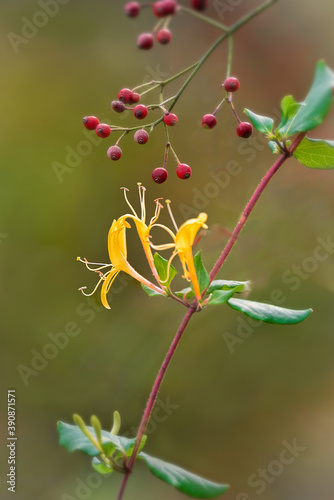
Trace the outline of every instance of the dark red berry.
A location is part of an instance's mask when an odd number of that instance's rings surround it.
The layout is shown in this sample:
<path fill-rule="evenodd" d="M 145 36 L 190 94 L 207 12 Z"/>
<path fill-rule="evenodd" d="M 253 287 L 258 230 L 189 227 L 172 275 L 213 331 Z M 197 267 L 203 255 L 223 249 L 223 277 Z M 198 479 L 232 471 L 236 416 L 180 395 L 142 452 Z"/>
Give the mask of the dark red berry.
<path fill-rule="evenodd" d="M 123 102 L 125 104 L 129 104 L 131 103 L 133 98 L 133 91 L 127 88 L 124 88 L 119 91 L 118 96 L 119 101 Z"/>
<path fill-rule="evenodd" d="M 137 47 L 143 50 L 148 50 L 152 48 L 154 43 L 154 38 L 152 34 L 150 33 L 143 33 L 138 37 L 137 42 Z"/>
<path fill-rule="evenodd" d="M 164 45 L 169 43 L 171 39 L 171 32 L 167 29 L 163 28 L 158 31 L 156 38 L 159 43 Z"/>
<path fill-rule="evenodd" d="M 181 179 L 188 179 L 191 175 L 192 171 L 189 165 L 185 164 L 179 164 L 177 167 L 176 172 L 177 176 Z"/>
<path fill-rule="evenodd" d="M 211 114 L 207 114 L 203 116 L 202 121 L 202 126 L 205 128 L 211 129 L 215 127 L 217 123 L 217 119 L 216 119 L 215 115 Z"/>
<path fill-rule="evenodd" d="M 152 173 L 152 178 L 156 183 L 160 184 L 166 181 L 168 174 L 167 170 L 164 168 L 159 167 L 159 168 L 154 169 Z"/>
<path fill-rule="evenodd" d="M 250 123 L 246 122 L 240 122 L 236 130 L 236 132 L 239 137 L 246 138 L 250 137 L 252 135 L 253 127 Z"/>
<path fill-rule="evenodd" d="M 163 17 L 165 16 L 174 14 L 177 6 L 177 4 L 175 0 L 163 0 L 159 1 L 156 1 L 153 5 L 153 10 L 154 14 L 158 17 Z"/>
<path fill-rule="evenodd" d="M 111 132 L 110 126 L 106 124 L 100 124 L 96 127 L 95 131 L 98 136 L 102 138 L 105 138 L 109 136 Z"/>
<path fill-rule="evenodd" d="M 113 110 L 118 113 L 122 113 L 126 108 L 125 104 L 121 101 L 114 100 L 111 104 Z"/>
<path fill-rule="evenodd" d="M 226 79 L 223 85 L 226 91 L 229 92 L 234 92 L 238 90 L 239 89 L 240 83 L 238 79 L 234 77 L 230 77 Z"/>
<path fill-rule="evenodd" d="M 148 133 L 145 129 L 140 129 L 142 130 L 137 130 L 134 135 L 134 140 L 139 144 L 146 144 L 149 138 L 149 134 Z"/>
<path fill-rule="evenodd" d="M 133 109 L 133 112 L 134 116 L 138 119 L 143 119 L 147 116 L 148 112 L 148 110 L 146 106 L 139 104 L 140 105 L 136 105 Z"/>
<path fill-rule="evenodd" d="M 95 130 L 95 129 L 99 123 L 99 121 L 97 117 L 93 116 L 85 116 L 82 120 L 85 127 L 89 130 Z"/>
<path fill-rule="evenodd" d="M 133 95 L 131 103 L 132 104 L 138 103 L 140 100 L 140 96 L 141 98 L 140 94 L 139 94 L 135 92 L 133 92 Z"/>
<path fill-rule="evenodd" d="M 173 113 L 166 112 L 164 116 L 164 121 L 166 125 L 170 126 L 174 126 L 178 121 L 178 116 Z"/>
<path fill-rule="evenodd" d="M 191 0 L 191 6 L 196 10 L 203 11 L 208 5 L 208 0 Z"/>
<path fill-rule="evenodd" d="M 116 145 L 112 146 L 107 150 L 107 155 L 111 160 L 116 161 L 120 159 L 122 155 L 122 151 L 120 147 Z"/>
<path fill-rule="evenodd" d="M 124 7 L 125 14 L 130 17 L 137 17 L 140 11 L 140 5 L 138 2 L 132 1 L 133 2 L 128 2 Z"/>

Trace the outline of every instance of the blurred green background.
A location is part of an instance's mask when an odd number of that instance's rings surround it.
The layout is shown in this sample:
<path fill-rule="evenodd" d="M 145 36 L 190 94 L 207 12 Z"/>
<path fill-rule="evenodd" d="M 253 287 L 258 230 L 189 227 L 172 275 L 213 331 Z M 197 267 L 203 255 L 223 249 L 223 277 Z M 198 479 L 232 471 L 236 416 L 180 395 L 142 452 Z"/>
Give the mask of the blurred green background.
<path fill-rule="evenodd" d="M 123 433 L 133 434 L 140 420 L 152 383 L 184 311 L 174 302 L 146 298 L 137 283 L 121 278 L 110 295 L 111 311 L 102 309 L 96 297 L 88 301 L 77 290 L 81 285 L 94 286 L 95 280 L 75 258 L 79 255 L 95 261 L 108 261 L 106 239 L 111 220 L 127 212 L 120 186 L 128 186 L 133 204 L 138 204 L 136 184 L 140 180 L 147 188 L 148 211 L 154 211 L 153 199 L 159 196 L 172 199 L 175 217 L 179 223 L 203 210 L 208 213 L 209 230 L 199 244 L 208 268 L 212 266 L 251 193 L 272 161 L 272 156 L 256 134 L 247 143 L 236 137 L 234 118 L 226 107 L 219 112 L 217 128 L 208 132 L 199 127 L 202 114 L 212 112 L 222 97 L 220 85 L 226 72 L 226 45 L 217 50 L 177 104 L 179 123 L 171 132 L 172 142 L 181 160 L 193 167 L 193 176 L 187 182 L 176 179 L 172 159 L 168 181 L 160 187 L 151 181 L 151 171 L 162 163 L 164 138 L 162 128 L 157 129 L 146 146 L 138 146 L 129 135 L 122 144 L 123 156 L 119 162 L 110 162 L 105 151 L 116 140 L 112 137 L 90 147 L 80 118 L 90 113 L 109 123 L 134 124 L 133 117 L 114 114 L 109 106 L 121 87 L 132 87 L 153 78 L 165 78 L 197 60 L 217 37 L 217 30 L 185 15 L 176 16 L 171 25 L 173 40 L 169 46 L 156 46 L 149 53 L 136 50 L 136 35 L 152 29 L 155 21 L 147 9 L 136 19 L 124 18 L 122 1 L 64 1 L 57 13 L 14 49 L 7 34 L 20 34 L 24 25 L 42 10 L 38 2 L 1 2 L 1 56 L 2 146 L 0 251 L 1 257 L 2 414 L 3 444 L 6 437 L 6 391 L 15 387 L 17 398 L 17 498 L 59 500 L 86 498 L 97 500 L 116 498 L 121 477 L 96 482 L 86 456 L 77 453 L 70 455 L 57 444 L 56 422 L 60 419 L 71 423 L 74 411 L 87 419 L 94 412 L 108 429 L 114 409 L 121 413 Z M 275 292 L 284 307 L 315 309 L 308 321 L 293 327 L 263 325 L 251 330 L 246 320 L 230 308 L 214 308 L 194 317 L 177 353 L 160 392 L 158 409 L 150 424 L 147 452 L 178 464 L 208 478 L 232 484 L 225 500 L 268 500 L 333 500 L 334 381 L 333 352 L 334 255 L 330 246 L 323 260 L 313 258 L 320 240 L 334 240 L 334 171 L 312 171 L 291 160 L 283 167 L 258 204 L 219 277 L 253 281 L 252 300 L 270 300 Z M 283 0 L 241 30 L 235 37 L 233 71 L 242 82 L 234 101 L 239 113 L 245 106 L 261 114 L 275 113 L 283 96 L 291 92 L 298 101 L 304 98 L 312 81 L 315 64 L 322 57 L 333 67 L 333 3 L 325 0 Z M 128 486 L 125 499 L 180 499 L 185 497 L 154 478 L 139 464 Z M 44 351 L 51 338 L 74 322 L 80 331 L 63 349 L 47 351 L 54 357 L 23 377 L 24 367 L 31 369 L 33 356 Z M 229 25 L 260 1 L 214 2 L 207 13 Z M 295 442 L 304 450 L 280 470 L 276 462 L 286 444 Z M 312 137 L 334 138 L 333 111 Z M 147 272 L 138 242 L 129 253 L 133 266 Z M 271 471 L 262 493 L 250 481 L 258 476 L 259 468 Z M 241 172 L 220 183 L 212 181 L 215 175 L 222 179 L 233 159 Z M 59 180 L 54 170 L 55 161 L 69 168 Z M 230 349 L 226 342 L 227 332 L 241 340 Z M 7 472 L 7 449 L 2 445 L 3 470 Z M 71 165 L 67 153 L 79 150 L 79 154 Z M 10 497 L 3 480 L 1 498 Z M 303 275 L 297 279 L 295 266 L 301 266 Z M 169 221 L 165 212 L 160 221 Z"/>

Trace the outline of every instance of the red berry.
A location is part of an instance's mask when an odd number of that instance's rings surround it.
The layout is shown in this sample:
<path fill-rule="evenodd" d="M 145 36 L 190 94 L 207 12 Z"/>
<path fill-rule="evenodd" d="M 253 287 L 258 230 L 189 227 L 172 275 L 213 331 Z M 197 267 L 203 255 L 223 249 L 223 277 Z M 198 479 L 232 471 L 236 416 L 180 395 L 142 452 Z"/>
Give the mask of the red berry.
<path fill-rule="evenodd" d="M 122 151 L 121 148 L 116 145 L 112 146 L 107 150 L 107 155 L 111 160 L 116 161 L 120 159 L 122 155 Z"/>
<path fill-rule="evenodd" d="M 166 112 L 164 116 L 164 121 L 166 125 L 170 126 L 174 126 L 178 121 L 178 116 L 173 113 Z"/>
<path fill-rule="evenodd" d="M 86 128 L 89 130 L 95 130 L 95 129 L 99 123 L 99 121 L 97 117 L 93 116 L 85 116 L 82 120 L 85 127 Z"/>
<path fill-rule="evenodd" d="M 169 43 L 171 39 L 171 32 L 167 29 L 163 28 L 158 31 L 156 38 L 159 43 L 164 45 Z"/>
<path fill-rule="evenodd" d="M 176 172 L 177 176 L 181 179 L 188 179 L 191 175 L 192 171 L 188 164 L 179 164 L 177 167 Z"/>
<path fill-rule="evenodd" d="M 125 104 L 121 101 L 114 100 L 111 104 L 113 110 L 118 113 L 122 113 L 126 108 Z"/>
<path fill-rule="evenodd" d="M 208 0 L 191 0 L 191 6 L 196 10 L 203 11 L 208 5 Z"/>
<path fill-rule="evenodd" d="M 132 99 L 131 104 L 138 103 L 140 100 L 140 96 L 141 98 L 140 94 L 139 94 L 135 92 L 133 92 L 133 96 Z"/>
<path fill-rule="evenodd" d="M 143 33 L 138 37 L 137 42 L 137 47 L 143 50 L 148 50 L 152 48 L 154 43 L 154 38 L 152 34 L 150 33 Z"/>
<path fill-rule="evenodd" d="M 223 85 L 226 91 L 229 92 L 234 92 L 238 90 L 239 89 L 240 83 L 238 79 L 234 77 L 230 77 L 226 79 Z"/>
<path fill-rule="evenodd" d="M 147 116 L 148 112 L 148 110 L 146 106 L 139 104 L 140 105 L 136 105 L 133 109 L 133 112 L 134 116 L 138 119 L 143 119 Z"/>
<path fill-rule="evenodd" d="M 140 5 L 138 2 L 132 1 L 133 2 L 128 2 L 124 7 L 125 14 L 130 17 L 136 17 L 139 15 L 140 9 Z"/>
<path fill-rule="evenodd" d="M 158 17 L 163 17 L 165 16 L 174 14 L 177 6 L 177 4 L 175 0 L 163 0 L 159 1 L 156 1 L 153 5 L 153 10 L 154 14 Z"/>
<path fill-rule="evenodd" d="M 131 103 L 133 98 L 133 91 L 127 88 L 124 88 L 119 91 L 118 96 L 119 101 L 123 102 L 125 104 L 129 104 Z"/>
<path fill-rule="evenodd" d="M 100 124 L 96 127 L 95 131 L 98 136 L 102 138 L 105 138 L 109 136 L 111 132 L 110 127 L 109 125 L 105 124 Z"/>
<path fill-rule="evenodd" d="M 211 129 L 215 127 L 217 123 L 217 119 L 216 119 L 215 115 L 211 114 L 207 114 L 203 116 L 202 121 L 202 126 L 205 128 Z"/>
<path fill-rule="evenodd" d="M 142 130 L 137 130 L 134 135 L 134 140 L 139 144 L 146 144 L 149 138 L 149 134 L 148 133 L 145 129 L 140 129 Z"/>
<path fill-rule="evenodd" d="M 154 169 L 152 173 L 152 178 L 156 183 L 160 184 L 166 181 L 168 174 L 167 170 L 164 168 L 159 167 L 159 168 Z"/>
<path fill-rule="evenodd" d="M 240 122 L 236 130 L 236 132 L 239 137 L 246 138 L 250 137 L 252 135 L 253 127 L 250 123 L 246 122 Z"/>

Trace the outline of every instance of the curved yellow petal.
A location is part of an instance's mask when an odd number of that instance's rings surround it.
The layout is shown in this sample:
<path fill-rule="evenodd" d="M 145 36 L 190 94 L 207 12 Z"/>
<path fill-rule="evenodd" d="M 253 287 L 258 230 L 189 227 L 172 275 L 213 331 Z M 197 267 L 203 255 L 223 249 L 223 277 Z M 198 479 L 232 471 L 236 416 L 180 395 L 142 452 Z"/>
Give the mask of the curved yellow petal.
<path fill-rule="evenodd" d="M 205 223 L 207 219 L 207 213 L 200 213 L 196 219 L 190 219 L 185 222 L 179 229 L 176 235 L 175 240 L 175 246 L 177 250 L 183 250 L 192 246 L 197 233 L 200 228 L 207 228 L 207 225 Z"/>
<path fill-rule="evenodd" d="M 101 290 L 101 301 L 104 307 L 108 309 L 110 309 L 110 307 L 107 301 L 107 293 L 108 293 L 113 282 L 117 275 L 118 275 L 119 271 L 115 269 L 112 269 L 109 273 L 107 277 L 104 281 Z"/>

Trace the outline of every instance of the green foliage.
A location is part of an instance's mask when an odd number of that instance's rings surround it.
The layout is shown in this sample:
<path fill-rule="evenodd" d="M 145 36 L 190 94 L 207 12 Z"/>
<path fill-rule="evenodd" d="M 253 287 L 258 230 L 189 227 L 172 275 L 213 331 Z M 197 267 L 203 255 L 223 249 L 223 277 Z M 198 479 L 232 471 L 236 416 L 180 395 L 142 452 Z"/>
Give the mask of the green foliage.
<path fill-rule="evenodd" d="M 229 486 L 225 484 L 220 484 L 204 479 L 177 466 L 163 461 L 154 457 L 150 456 L 145 453 L 141 452 L 139 458 L 143 459 L 149 469 L 156 477 L 173 486 L 180 491 L 185 494 L 195 498 L 202 498 L 206 499 L 215 498 L 227 491 Z"/>
<path fill-rule="evenodd" d="M 199 285 L 200 291 L 202 292 L 208 287 L 210 280 L 209 275 L 202 261 L 201 253 L 200 251 L 195 254 L 195 255 L 193 260 Z"/>
<path fill-rule="evenodd" d="M 272 136 L 272 132 L 274 121 L 273 119 L 269 117 L 256 114 L 250 110 L 245 108 L 244 111 L 248 116 L 253 126 L 261 133 L 265 134 L 270 137 Z"/>
<path fill-rule="evenodd" d="M 173 279 L 177 273 L 177 271 L 174 266 L 170 265 L 168 265 L 168 260 L 164 259 L 161 255 L 156 252 L 154 255 L 154 263 L 158 273 L 160 279 L 162 284 L 163 285 L 168 287 Z"/>
<path fill-rule="evenodd" d="M 161 297 L 165 296 L 165 295 L 154 290 L 148 287 L 142 283 L 141 282 L 141 286 L 143 290 L 148 296 L 152 297 L 159 296 Z"/>
<path fill-rule="evenodd" d="M 329 141 L 317 139 L 312 139 L 305 137 L 298 147 L 294 153 L 294 157 L 301 163 L 305 166 L 312 168 L 323 169 L 330 169 L 334 168 L 334 141 Z"/>
<path fill-rule="evenodd" d="M 296 310 L 288 309 L 264 303 L 262 303 L 246 300 L 232 298 L 227 301 L 229 306 L 253 318 L 264 322 L 285 325 L 298 323 L 306 319 L 312 311 L 312 309 L 302 310 Z"/>
<path fill-rule="evenodd" d="M 238 286 L 228 290 L 217 290 L 213 291 L 209 300 L 209 305 L 218 305 L 226 303 L 234 294 L 238 291 L 242 291 L 240 289 L 238 290 Z"/>
<path fill-rule="evenodd" d="M 319 61 L 316 67 L 314 79 L 309 93 L 304 101 L 298 105 L 292 97 L 288 95 L 284 104 L 284 116 L 282 112 L 283 125 L 280 125 L 277 131 L 281 136 L 288 137 L 299 132 L 306 132 L 320 125 L 324 119 L 331 105 L 333 95 L 334 75 L 333 71 L 327 66 L 324 61 Z"/>
<path fill-rule="evenodd" d="M 278 129 L 283 128 L 287 122 L 293 118 L 299 109 L 301 105 L 305 104 L 303 103 L 297 103 L 291 95 L 288 95 L 283 98 L 281 102 L 281 120 Z"/>

